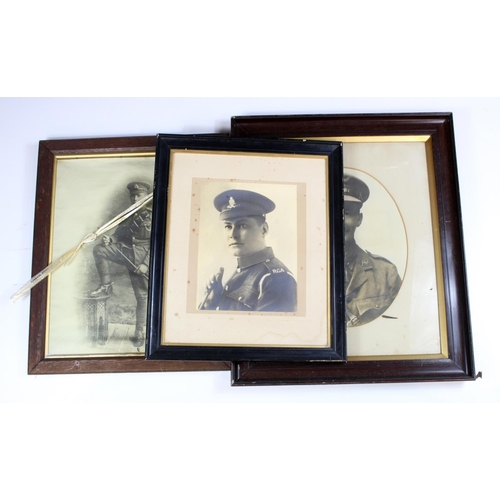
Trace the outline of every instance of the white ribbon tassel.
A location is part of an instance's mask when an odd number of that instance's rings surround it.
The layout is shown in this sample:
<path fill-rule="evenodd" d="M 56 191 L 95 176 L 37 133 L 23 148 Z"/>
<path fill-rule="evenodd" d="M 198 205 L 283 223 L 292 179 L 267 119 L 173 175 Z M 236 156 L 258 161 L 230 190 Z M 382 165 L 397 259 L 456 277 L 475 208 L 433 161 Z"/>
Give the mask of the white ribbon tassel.
<path fill-rule="evenodd" d="M 11 299 L 15 301 L 25 294 L 50 274 L 54 272 L 62 266 L 70 263 L 76 256 L 79 251 L 84 245 L 95 241 L 97 237 L 117 226 L 135 213 L 152 200 L 153 194 L 151 193 L 140 200 L 97 229 L 96 231 L 85 236 L 79 244 L 64 254 L 55 261 L 50 263 L 47 267 L 37 274 L 12 296 Z"/>

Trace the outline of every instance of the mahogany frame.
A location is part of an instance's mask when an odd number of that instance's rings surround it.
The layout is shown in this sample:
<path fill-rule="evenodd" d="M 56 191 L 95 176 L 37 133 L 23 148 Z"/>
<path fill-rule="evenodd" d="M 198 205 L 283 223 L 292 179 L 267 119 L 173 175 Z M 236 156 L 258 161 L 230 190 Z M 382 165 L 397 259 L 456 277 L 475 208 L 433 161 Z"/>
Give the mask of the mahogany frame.
<path fill-rule="evenodd" d="M 47 357 L 45 351 L 47 316 L 48 284 L 46 279 L 31 289 L 28 367 L 28 374 L 50 374 L 128 372 L 199 371 L 229 370 L 229 362 L 160 361 L 154 362 L 146 361 L 144 356 L 127 357 L 123 356 L 80 356 L 59 358 Z M 55 194 L 54 181 L 55 161 L 63 156 L 151 152 L 156 152 L 156 136 L 58 140 L 44 140 L 39 142 L 38 171 L 37 177 L 32 268 L 33 277 L 49 264 L 53 198 Z"/>
<path fill-rule="evenodd" d="M 281 363 L 259 362 L 233 362 L 231 374 L 232 385 L 329 384 L 390 382 L 456 381 L 474 380 L 482 374 L 475 375 L 471 327 L 468 299 L 457 168 L 452 113 L 405 113 L 401 114 L 357 114 L 266 116 L 238 116 L 232 118 L 231 133 L 237 137 L 288 138 L 388 136 L 422 136 L 427 135 L 431 137 L 435 177 L 434 181 L 437 201 L 443 275 L 448 347 L 448 357 L 437 359 L 422 359 L 350 361 L 341 365 L 332 363 Z"/>

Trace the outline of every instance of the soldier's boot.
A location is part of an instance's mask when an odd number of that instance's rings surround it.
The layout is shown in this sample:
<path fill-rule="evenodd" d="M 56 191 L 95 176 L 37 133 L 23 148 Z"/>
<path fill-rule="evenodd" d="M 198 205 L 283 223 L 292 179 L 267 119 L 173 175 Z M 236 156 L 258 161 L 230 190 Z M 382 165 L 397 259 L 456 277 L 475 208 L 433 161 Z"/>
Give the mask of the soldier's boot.
<path fill-rule="evenodd" d="M 135 330 L 135 333 L 133 337 L 131 337 L 132 344 L 136 347 L 139 347 L 143 345 L 145 341 L 145 335 L 143 329 L 139 328 Z"/>
<path fill-rule="evenodd" d="M 95 297 L 93 298 L 99 297 L 103 297 L 111 294 L 112 292 L 112 282 L 107 282 L 109 283 L 104 283 L 100 285 L 97 289 L 90 293 L 90 297 Z"/>

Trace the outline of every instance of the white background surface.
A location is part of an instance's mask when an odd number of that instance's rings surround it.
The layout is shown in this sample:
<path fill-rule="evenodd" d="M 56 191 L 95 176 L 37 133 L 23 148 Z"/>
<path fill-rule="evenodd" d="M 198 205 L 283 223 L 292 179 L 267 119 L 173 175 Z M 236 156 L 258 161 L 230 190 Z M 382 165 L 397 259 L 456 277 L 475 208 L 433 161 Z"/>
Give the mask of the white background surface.
<path fill-rule="evenodd" d="M 500 99 L 462 99 L 460 95 L 490 95 L 498 92 L 497 18 L 481 0 L 471 6 L 427 1 L 414 4 L 310 2 L 300 8 L 256 0 L 251 6 L 210 2 L 195 6 L 192 2 L 160 7 L 147 0 L 129 9 L 109 2 L 89 2 L 72 10 L 49 1 L 32 6 L 7 4 L 2 9 L 0 94 L 9 96 L 278 95 L 282 98 L 0 100 L 0 159 L 4 229 L 0 248 L 3 273 L 0 300 L 1 328 L 0 399 L 1 404 L 0 491 L 2 498 L 98 499 L 159 498 L 179 499 L 220 498 L 361 498 L 497 498 L 500 387 L 498 307 L 498 151 Z M 484 377 L 475 382 L 293 387 L 230 388 L 229 372 L 27 376 L 29 300 L 12 303 L 8 298 L 30 275 L 38 140 L 52 139 L 227 131 L 231 115 L 298 113 L 411 112 L 452 111 L 454 116 L 476 365 Z M 400 97 L 349 97 L 297 98 L 293 95 L 388 95 Z M 449 97 L 401 97 L 414 94 Z"/>
<path fill-rule="evenodd" d="M 436 455 L 452 453 L 464 445 L 472 429 L 488 440 L 499 438 L 491 409 L 458 405 L 426 407 L 423 403 L 496 403 L 500 402 L 499 337 L 497 319 L 498 269 L 496 251 L 498 168 L 497 149 L 500 109 L 500 100 L 442 99 L 421 99 L 357 100 L 327 99 L 154 99 L 138 100 L 116 99 L 0 99 L 3 196 L 4 242 L 1 248 L 4 278 L 1 293 L 1 315 L 4 320 L 0 342 L 3 360 L 0 366 L 0 400 L 17 404 L 8 411 L 11 421 L 4 429 L 14 454 L 20 451 L 18 439 L 27 440 L 19 466 L 25 468 L 26 453 L 37 463 L 41 448 L 53 449 L 71 442 L 68 458 L 52 457 L 74 479 L 82 477 L 70 464 L 84 453 L 92 453 L 94 446 L 106 448 L 105 456 L 94 457 L 98 471 L 105 467 L 128 476 L 130 469 L 145 471 L 142 461 L 150 455 L 161 461 L 161 469 L 171 467 L 190 478 L 187 469 L 208 466 L 199 454 L 215 452 L 222 470 L 238 475 L 236 463 L 249 445 L 255 452 L 255 465 L 263 474 L 269 474 L 270 454 L 294 451 L 294 439 L 323 443 L 340 453 L 335 442 L 353 454 L 352 444 L 364 456 L 375 448 L 403 442 L 403 449 L 425 447 L 433 457 L 425 466 L 435 473 L 439 464 Z M 29 322 L 29 302 L 26 298 L 14 303 L 8 299 L 30 276 L 38 140 L 44 139 L 141 135 L 162 132 L 182 133 L 228 131 L 230 116 L 244 114 L 380 111 L 452 111 L 454 116 L 476 364 L 484 377 L 474 382 L 292 387 L 259 387 L 231 388 L 229 372 L 68 375 L 28 376 L 26 372 Z M 292 463 L 290 456 L 282 458 L 289 467 L 305 467 L 311 472 L 326 473 L 331 469 L 322 459 L 313 465 L 305 443 Z M 152 443 L 159 438 L 164 451 L 143 454 L 141 442 Z M 180 406 L 176 403 L 244 403 L 236 406 Z M 381 407 L 370 403 L 420 403 L 416 406 Z M 122 452 L 131 445 L 137 455 L 125 459 Z M 308 403 L 346 403 L 331 408 Z M 181 456 L 169 456 L 170 445 Z M 371 443 L 372 450 L 364 450 L 365 439 Z M 343 432 L 334 430 L 336 425 L 347 426 Z M 48 480 L 47 469 L 38 480 Z M 256 441 L 262 444 L 257 450 L 252 445 Z M 371 428 L 376 420 L 381 427 Z"/>

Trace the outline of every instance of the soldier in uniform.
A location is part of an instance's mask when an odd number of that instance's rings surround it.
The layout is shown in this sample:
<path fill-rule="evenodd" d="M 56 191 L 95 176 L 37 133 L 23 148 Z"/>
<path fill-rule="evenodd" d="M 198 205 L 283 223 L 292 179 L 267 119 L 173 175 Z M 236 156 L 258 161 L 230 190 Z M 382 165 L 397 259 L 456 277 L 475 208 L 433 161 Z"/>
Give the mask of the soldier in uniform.
<path fill-rule="evenodd" d="M 386 259 L 363 250 L 356 244 L 354 237 L 355 231 L 361 224 L 363 220 L 362 207 L 369 197 L 370 193 L 368 186 L 362 180 L 350 175 L 344 175 L 343 180 L 345 223 L 345 258 L 346 280 L 346 310 L 348 326 L 357 326 L 365 324 L 380 316 L 391 304 L 401 287 L 401 279 L 398 273 L 396 266 Z"/>
<path fill-rule="evenodd" d="M 270 230 L 265 215 L 275 209 L 275 203 L 267 197 L 252 191 L 232 189 L 224 192 L 215 197 L 214 206 L 220 213 L 219 217 L 223 224 L 223 233 L 229 252 L 237 258 L 237 269 L 224 286 L 222 284 L 223 268 L 215 275 L 207 286 L 205 300 L 200 304 L 199 309 L 248 311 L 295 312 L 297 307 L 297 286 L 296 281 L 289 269 L 275 257 L 271 247 L 267 247 L 265 238 Z"/>
<path fill-rule="evenodd" d="M 112 285 L 109 266 L 109 261 L 123 265 L 128 269 L 133 290 L 137 301 L 135 334 L 131 339 L 134 346 L 139 347 L 144 343 L 145 337 L 146 314 L 147 304 L 150 245 L 152 214 L 151 208 L 144 207 L 122 223 L 118 227 L 112 236 L 103 235 L 102 243 L 94 247 L 94 259 L 100 278 L 101 285 L 89 295 L 96 297 L 108 295 L 112 292 Z M 130 193 L 131 205 L 148 195 L 151 185 L 145 182 L 139 181 L 130 183 L 126 186 Z"/>

